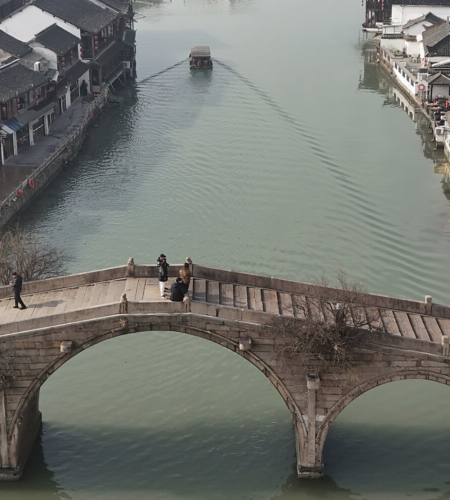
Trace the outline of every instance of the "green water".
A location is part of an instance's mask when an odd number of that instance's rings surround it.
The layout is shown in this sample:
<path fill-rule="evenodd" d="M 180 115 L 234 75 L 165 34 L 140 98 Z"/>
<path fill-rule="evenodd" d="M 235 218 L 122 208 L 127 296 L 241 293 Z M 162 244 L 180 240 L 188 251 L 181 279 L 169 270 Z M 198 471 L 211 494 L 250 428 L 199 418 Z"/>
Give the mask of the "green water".
<path fill-rule="evenodd" d="M 162 251 L 170 262 L 183 262 L 186 256 L 201 264 L 300 280 L 345 269 L 353 278 L 365 281 L 369 291 L 420 300 L 429 293 L 439 303 L 450 304 L 449 205 L 441 175 L 434 173 L 434 161 L 443 156 L 434 152 L 425 126 L 415 123 L 400 107 L 387 80 L 361 53 L 363 10 L 357 2 L 241 0 L 175 0 L 171 2 L 137 3 L 138 81 L 124 92 L 125 104 L 109 111 L 91 131 L 81 154 L 21 219 L 24 225 L 65 248 L 75 257 L 70 270 L 76 272 L 122 264 L 132 255 L 137 263 L 153 263 Z M 0 495 L 9 500 L 71 499 L 76 500 L 316 499 L 445 499 L 450 495 L 449 389 L 431 382 L 409 381 L 388 384 L 359 397 L 340 415 L 331 428 L 324 451 L 326 479 L 312 483 L 295 478 L 294 433 L 287 408 L 264 376 L 238 356 L 206 341 L 181 334 L 152 332 L 131 335 L 102 343 L 77 356 L 54 374 L 41 389 L 43 433 L 20 483 L 0 485 Z M 215 62 L 213 72 L 190 72 L 186 61 L 191 45 L 210 45 Z"/>

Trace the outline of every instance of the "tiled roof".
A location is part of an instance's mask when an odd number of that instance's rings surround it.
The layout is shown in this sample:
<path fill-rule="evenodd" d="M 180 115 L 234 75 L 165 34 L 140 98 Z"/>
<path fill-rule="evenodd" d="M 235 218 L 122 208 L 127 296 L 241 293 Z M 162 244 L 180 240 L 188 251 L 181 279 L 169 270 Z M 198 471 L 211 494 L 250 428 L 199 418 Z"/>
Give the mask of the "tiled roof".
<path fill-rule="evenodd" d="M 35 0 L 34 5 L 39 8 L 91 34 L 96 34 L 113 21 L 119 15 L 106 8 L 101 7 L 88 0 Z"/>
<path fill-rule="evenodd" d="M 450 85 L 450 78 L 440 72 L 436 74 L 431 76 L 427 79 L 427 80 L 429 84 L 440 85 Z"/>
<path fill-rule="evenodd" d="M 129 6 L 130 8 L 130 4 L 129 0 L 99 0 L 103 3 L 111 7 L 120 12 L 124 13 L 128 12 Z"/>
<path fill-rule="evenodd" d="M 0 7 L 7 4 L 11 2 L 11 0 L 0 0 Z"/>
<path fill-rule="evenodd" d="M 20 58 L 32 51 L 31 47 L 1 30 L 0 31 L 0 49 L 1 49 L 10 54 Z"/>
<path fill-rule="evenodd" d="M 17 62 L 0 70 L 0 102 L 6 102 L 16 96 L 34 88 L 43 85 L 47 80 L 43 74 L 32 70 Z"/>
<path fill-rule="evenodd" d="M 89 70 L 89 65 L 81 61 L 77 61 L 73 66 L 66 71 L 65 71 L 64 75 L 69 83 L 73 83 L 77 81 L 81 76 Z"/>
<path fill-rule="evenodd" d="M 442 22 L 444 23 L 434 25 L 427 28 L 423 31 L 423 42 L 425 49 L 425 54 L 427 55 L 431 49 L 445 38 L 450 35 L 449 26 L 447 22 Z"/>
<path fill-rule="evenodd" d="M 114 56 L 123 50 L 125 44 L 121 41 L 117 40 L 111 44 L 99 55 L 95 59 L 91 61 L 91 66 L 102 66 L 109 62 Z"/>
<path fill-rule="evenodd" d="M 431 12 L 427 13 L 429 14 L 425 14 L 417 18 L 408 21 L 403 27 L 406 28 L 412 26 L 421 22 L 427 21 L 433 24 L 440 23 L 444 22 L 444 19 L 442 19 L 435 15 Z"/>
<path fill-rule="evenodd" d="M 38 43 L 60 55 L 63 55 L 77 46 L 81 39 L 77 37 L 55 24 L 36 35 L 35 39 Z"/>
<path fill-rule="evenodd" d="M 414 5 L 423 6 L 450 6 L 450 0 L 387 0 L 388 5 L 407 5 L 416 6 Z"/>

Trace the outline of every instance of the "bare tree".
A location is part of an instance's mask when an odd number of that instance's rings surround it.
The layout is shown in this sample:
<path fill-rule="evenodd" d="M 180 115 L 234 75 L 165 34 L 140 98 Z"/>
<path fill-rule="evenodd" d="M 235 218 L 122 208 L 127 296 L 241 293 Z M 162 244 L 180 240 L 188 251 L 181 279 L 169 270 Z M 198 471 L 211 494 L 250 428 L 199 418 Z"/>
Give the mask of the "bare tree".
<path fill-rule="evenodd" d="M 382 320 L 383 311 L 379 309 L 369 305 L 369 298 L 363 285 L 359 282 L 350 280 L 344 272 L 340 271 L 335 274 L 338 287 L 332 288 L 327 278 L 313 279 L 312 295 L 296 295 L 292 297 L 295 317 L 282 316 L 275 318 L 270 328 L 274 336 L 285 344 L 281 355 L 284 360 L 294 357 L 306 363 L 313 360 L 315 365 L 319 368 L 326 365 L 334 365 L 345 366 L 352 363 L 352 350 L 362 344 L 363 332 L 367 331 L 384 332 Z"/>
<path fill-rule="evenodd" d="M 53 277 L 63 274 L 70 259 L 62 250 L 47 243 L 41 238 L 31 234 L 18 226 L 3 230 L 0 234 L 0 283 L 7 286 L 11 280 L 11 273 L 15 271 L 21 274 L 25 282 Z"/>

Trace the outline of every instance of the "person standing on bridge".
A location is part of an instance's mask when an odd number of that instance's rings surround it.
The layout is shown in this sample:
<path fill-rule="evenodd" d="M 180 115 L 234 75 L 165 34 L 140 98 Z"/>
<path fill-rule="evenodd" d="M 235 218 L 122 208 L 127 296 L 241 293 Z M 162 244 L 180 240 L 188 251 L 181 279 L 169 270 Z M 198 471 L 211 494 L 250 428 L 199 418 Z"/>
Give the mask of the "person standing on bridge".
<path fill-rule="evenodd" d="M 169 265 L 166 260 L 166 256 L 164 254 L 160 254 L 160 255 L 157 260 L 158 276 L 159 283 L 160 289 L 160 294 L 162 298 L 166 298 L 165 291 L 165 287 L 166 283 L 168 280 L 168 269 Z"/>
<path fill-rule="evenodd" d="M 12 275 L 13 280 L 10 283 L 13 289 L 14 293 L 14 297 L 15 303 L 14 308 L 19 308 L 19 304 L 21 305 L 20 310 L 27 309 L 27 308 L 23 302 L 20 295 L 22 288 L 22 277 L 15 272 L 13 272 Z"/>
<path fill-rule="evenodd" d="M 185 293 L 187 293 L 192 275 L 190 269 L 189 264 L 186 262 L 179 272 L 179 275 L 184 285 Z"/>

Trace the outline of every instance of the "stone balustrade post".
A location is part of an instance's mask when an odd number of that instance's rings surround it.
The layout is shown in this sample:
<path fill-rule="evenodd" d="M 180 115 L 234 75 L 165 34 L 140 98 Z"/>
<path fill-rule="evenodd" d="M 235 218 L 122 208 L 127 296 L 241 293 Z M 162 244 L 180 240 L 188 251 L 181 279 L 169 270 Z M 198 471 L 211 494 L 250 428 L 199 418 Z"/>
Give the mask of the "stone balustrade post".
<path fill-rule="evenodd" d="M 127 314 L 128 312 L 128 302 L 127 298 L 126 293 L 121 294 L 121 298 L 119 308 L 119 313 L 122 314 Z"/>
<path fill-rule="evenodd" d="M 450 341 L 449 337 L 445 335 L 443 335 L 441 341 L 442 349 L 442 353 L 444 356 L 448 356 L 449 355 L 450 347 L 449 341 Z"/>
<path fill-rule="evenodd" d="M 426 295 L 425 298 L 425 314 L 430 315 L 431 315 L 432 307 L 432 296 L 428 295 Z"/>
<path fill-rule="evenodd" d="M 132 257 L 131 256 L 128 260 L 127 266 L 128 266 L 127 272 L 127 276 L 130 277 L 135 277 L 135 267 L 134 258 Z"/>

